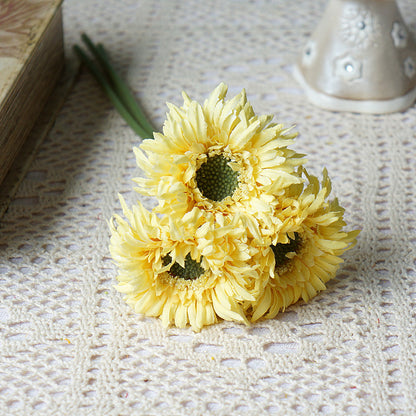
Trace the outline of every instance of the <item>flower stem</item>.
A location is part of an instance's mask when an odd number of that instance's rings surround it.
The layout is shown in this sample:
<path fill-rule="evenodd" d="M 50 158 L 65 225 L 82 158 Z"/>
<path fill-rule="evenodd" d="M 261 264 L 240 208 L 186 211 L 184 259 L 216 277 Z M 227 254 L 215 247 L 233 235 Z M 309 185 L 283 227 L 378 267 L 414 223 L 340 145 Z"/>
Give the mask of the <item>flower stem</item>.
<path fill-rule="evenodd" d="M 114 86 L 114 88 L 123 102 L 130 112 L 143 128 L 148 132 L 150 137 L 155 130 L 144 114 L 134 97 L 131 91 L 127 85 L 114 69 L 111 64 L 107 53 L 103 45 L 98 43 L 96 50 L 97 54 L 97 58 L 103 67 Z"/>
<path fill-rule="evenodd" d="M 87 35 L 83 34 L 82 39 L 86 44 L 100 66 L 102 70 L 96 65 L 78 45 L 73 46 L 75 51 L 81 60 L 89 70 L 103 89 L 117 110 L 127 123 L 137 134 L 143 138 L 152 137 L 154 129 L 141 110 L 134 97 L 127 85 L 117 73 L 109 62 L 109 58 L 102 45 L 95 46 Z"/>

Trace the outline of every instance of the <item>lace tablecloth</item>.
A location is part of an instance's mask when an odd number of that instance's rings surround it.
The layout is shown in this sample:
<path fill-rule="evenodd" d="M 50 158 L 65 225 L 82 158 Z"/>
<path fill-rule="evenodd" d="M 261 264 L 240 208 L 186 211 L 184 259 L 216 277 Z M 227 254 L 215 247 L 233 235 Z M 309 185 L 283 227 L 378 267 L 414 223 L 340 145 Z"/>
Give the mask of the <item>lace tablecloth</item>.
<path fill-rule="evenodd" d="M 159 320 L 136 315 L 114 289 L 116 270 L 108 253 L 109 232 L 106 220 L 119 209 L 118 191 L 132 204 L 135 200 L 131 178 L 138 174 L 132 149 L 140 141 L 117 114 L 88 72 L 82 70 L 56 119 L 56 123 L 40 147 L 0 224 L 0 415 L 264 415 L 313 415 L 317 414 L 398 415 L 416 414 L 416 242 L 415 222 L 416 108 L 397 114 L 378 116 L 327 112 L 310 105 L 292 75 L 292 65 L 325 8 L 325 1 L 177 0 L 66 0 L 63 7 L 68 61 L 74 61 L 71 48 L 83 31 L 106 45 L 118 69 L 128 81 L 157 129 L 161 128 L 167 109 L 165 101 L 182 104 L 180 92 L 185 89 L 192 98 L 202 101 L 221 80 L 229 84 L 229 97 L 245 88 L 257 114 L 275 114 L 275 120 L 288 125 L 295 123 L 300 134 L 295 149 L 308 155 L 308 170 L 319 175 L 325 165 L 333 179 L 334 193 L 346 209 L 348 229 L 362 228 L 357 246 L 344 255 L 345 262 L 327 289 L 307 304 L 298 303 L 274 319 L 248 326 L 224 322 L 195 333 L 190 329 L 163 328 Z M 409 26 L 415 30 L 416 8 L 411 0 L 398 2 Z M 146 207 L 153 207 L 154 200 L 141 198 Z"/>

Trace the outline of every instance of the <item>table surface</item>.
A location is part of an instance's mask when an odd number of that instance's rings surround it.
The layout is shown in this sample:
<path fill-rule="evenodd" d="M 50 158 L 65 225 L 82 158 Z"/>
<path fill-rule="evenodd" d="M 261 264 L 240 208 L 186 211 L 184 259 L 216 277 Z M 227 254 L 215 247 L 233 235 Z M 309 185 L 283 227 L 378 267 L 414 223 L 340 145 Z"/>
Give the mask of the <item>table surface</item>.
<path fill-rule="evenodd" d="M 244 88 L 257 114 L 273 114 L 276 121 L 295 126 L 300 133 L 294 148 L 308 155 L 307 169 L 318 176 L 326 165 L 333 180 L 333 191 L 345 208 L 348 229 L 362 228 L 356 247 L 346 253 L 337 277 L 328 283 L 328 288 L 307 304 L 297 303 L 273 320 L 263 321 L 248 327 L 226 321 L 195 333 L 190 329 L 163 328 L 159 320 L 134 314 L 114 289 L 116 270 L 110 257 L 107 219 L 119 210 L 118 191 L 132 204 L 136 199 L 131 178 L 137 175 L 132 147 L 141 142 L 117 114 L 88 72 L 82 70 L 58 115 L 55 124 L 40 147 L 0 224 L 0 415 L 203 415 L 275 414 L 282 415 L 348 414 L 367 415 L 411 415 L 416 407 L 416 209 L 416 107 L 405 112 L 383 116 L 335 113 L 318 109 L 307 102 L 304 94 L 292 76 L 292 66 L 324 9 L 326 1 L 174 0 L 65 0 L 64 5 L 64 30 L 68 62 L 74 62 L 71 48 L 83 31 L 107 47 L 117 68 L 129 82 L 155 126 L 160 129 L 167 113 L 166 101 L 182 105 L 181 90 L 201 102 L 220 81 L 228 83 L 230 97 Z M 398 2 L 411 29 L 416 28 L 416 8 L 411 0 Z M 154 205 L 153 199 L 139 197 L 148 208 Z"/>

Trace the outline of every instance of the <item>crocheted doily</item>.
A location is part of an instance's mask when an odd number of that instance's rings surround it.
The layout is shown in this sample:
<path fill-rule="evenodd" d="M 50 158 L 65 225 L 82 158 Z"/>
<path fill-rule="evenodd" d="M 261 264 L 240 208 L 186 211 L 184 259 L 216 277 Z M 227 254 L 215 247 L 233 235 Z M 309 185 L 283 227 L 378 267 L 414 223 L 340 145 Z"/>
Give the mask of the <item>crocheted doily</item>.
<path fill-rule="evenodd" d="M 229 85 L 229 97 L 244 88 L 257 114 L 275 114 L 275 121 L 295 126 L 300 133 L 294 149 L 308 155 L 307 169 L 318 177 L 325 165 L 333 181 L 334 193 L 346 209 L 348 229 L 362 229 L 357 246 L 346 253 L 337 277 L 328 283 L 328 288 L 307 304 L 297 303 L 274 319 L 247 326 L 225 322 L 203 329 L 199 334 L 187 329 L 163 328 L 159 320 L 134 314 L 114 288 L 116 271 L 109 254 L 109 231 L 107 221 L 113 212 L 120 212 L 117 192 L 121 192 L 131 206 L 138 198 L 150 209 L 156 202 L 134 193 L 131 178 L 139 174 L 131 148 L 140 142 L 113 108 L 89 73 L 83 70 L 38 151 L 0 223 L 0 415 L 206 415 L 257 415 L 261 414 L 300 415 L 330 414 L 385 415 L 413 414 L 416 404 L 416 276 L 415 223 L 416 109 L 384 116 L 328 112 L 310 105 L 292 75 L 292 66 L 327 5 L 325 1 L 177 0 L 65 0 L 64 5 L 65 37 L 68 61 L 74 61 L 71 48 L 83 31 L 107 47 L 118 70 L 129 82 L 150 119 L 159 130 L 167 112 L 166 101 L 182 105 L 181 90 L 201 102 L 221 80 Z M 416 8 L 412 0 L 398 2 L 410 28 L 415 29 Z"/>

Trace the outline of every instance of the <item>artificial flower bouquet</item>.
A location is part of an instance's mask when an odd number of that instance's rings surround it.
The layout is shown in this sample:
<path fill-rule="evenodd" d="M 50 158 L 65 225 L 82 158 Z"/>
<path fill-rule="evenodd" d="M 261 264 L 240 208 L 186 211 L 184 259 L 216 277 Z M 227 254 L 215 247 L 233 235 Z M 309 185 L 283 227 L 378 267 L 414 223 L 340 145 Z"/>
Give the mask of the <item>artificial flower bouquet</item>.
<path fill-rule="evenodd" d="M 248 324 L 262 318 L 273 318 L 280 311 L 301 299 L 307 301 L 325 288 L 325 283 L 334 276 L 341 261 L 340 255 L 353 245 L 358 231 L 344 232 L 343 210 L 336 200 L 328 201 L 332 185 L 325 170 L 321 182 L 305 170 L 303 157 L 288 148 L 296 135 L 281 125 L 271 123 L 272 116 L 256 116 L 244 92 L 226 101 L 227 86 L 219 84 L 202 106 L 183 93 L 184 103 L 181 108 L 171 105 L 162 133 L 154 133 L 154 139 L 146 139 L 135 151 L 138 166 L 144 171 L 145 177 L 135 179 L 137 193 L 157 197 L 158 205 L 150 212 L 139 203 L 130 209 L 120 196 L 125 219 L 116 214 L 111 224 L 111 254 L 119 268 L 117 288 L 137 313 L 160 317 L 165 326 L 173 324 L 181 328 L 189 324 L 196 331 L 221 319 Z"/>
<path fill-rule="evenodd" d="M 161 133 L 153 133 L 154 139 L 146 139 L 134 150 L 137 162 L 145 176 L 135 179 L 137 193 L 157 198 L 158 204 L 152 211 L 145 209 L 140 202 L 130 208 L 120 195 L 123 217 L 115 214 L 110 222 L 111 234 L 110 252 L 119 269 L 117 290 L 123 294 L 126 301 L 136 312 L 149 316 L 160 317 L 164 326 L 191 327 L 197 331 L 222 319 L 248 324 L 264 318 L 273 318 L 281 311 L 301 299 L 308 301 L 325 288 L 325 283 L 334 277 L 341 261 L 341 254 L 354 245 L 358 231 L 344 232 L 343 209 L 335 199 L 330 201 L 331 182 L 325 169 L 321 181 L 307 172 L 304 157 L 289 148 L 297 134 L 272 121 L 272 115 L 257 116 L 243 91 L 231 99 L 226 100 L 227 88 L 222 82 L 201 105 L 183 93 L 184 104 L 181 108 L 168 103 L 169 111 Z M 150 136 L 149 124 L 143 123 L 143 115 L 121 80 L 109 65 L 105 50 L 100 44 L 97 48 L 87 38 L 83 38 L 111 80 L 106 82 L 81 51 L 76 50 L 104 88 L 113 102 L 129 124 L 142 137 Z"/>

